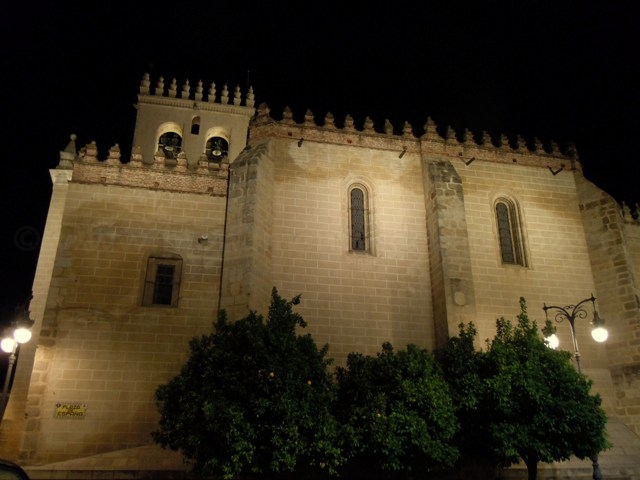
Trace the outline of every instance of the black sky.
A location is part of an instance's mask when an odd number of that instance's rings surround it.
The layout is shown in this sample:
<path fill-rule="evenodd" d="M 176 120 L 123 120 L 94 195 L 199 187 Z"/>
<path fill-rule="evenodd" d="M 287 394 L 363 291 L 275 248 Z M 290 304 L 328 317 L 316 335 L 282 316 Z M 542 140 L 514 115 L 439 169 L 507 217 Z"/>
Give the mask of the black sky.
<path fill-rule="evenodd" d="M 4 8 L 1 25 L 4 84 L 2 95 L 5 129 L 2 193 L 2 316 L 29 292 L 51 191 L 48 169 L 54 167 L 72 132 L 78 134 L 78 147 L 95 139 L 103 158 L 112 144 L 119 143 L 126 157 L 131 147 L 137 88 L 142 74 L 150 71 L 153 83 L 159 75 L 184 81 L 246 86 L 247 80 L 253 85 L 258 103 L 267 102 L 276 118 L 289 105 L 298 120 L 309 107 L 320 122 L 330 110 L 339 125 L 346 114 L 351 114 L 359 127 L 368 114 L 380 128 L 388 117 L 398 131 L 407 119 L 419 136 L 429 115 L 443 128 L 451 124 L 460 134 L 465 127 L 478 133 L 521 135 L 530 143 L 535 135 L 543 141 L 575 142 L 587 177 L 622 201 L 638 202 L 636 138 L 640 129 L 640 80 L 638 15 L 633 1 L 477 2 L 277 2 L 176 2 L 64 1 L 36 0 Z"/>

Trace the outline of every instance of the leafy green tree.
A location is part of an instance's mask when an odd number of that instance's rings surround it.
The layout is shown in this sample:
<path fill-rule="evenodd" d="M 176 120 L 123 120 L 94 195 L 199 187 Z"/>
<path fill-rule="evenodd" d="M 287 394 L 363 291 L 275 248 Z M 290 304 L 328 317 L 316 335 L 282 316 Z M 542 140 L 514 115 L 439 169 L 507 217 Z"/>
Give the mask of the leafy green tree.
<path fill-rule="evenodd" d="M 482 410 L 487 406 L 482 397 L 485 395 L 484 380 L 487 376 L 485 354 L 474 346 L 477 330 L 474 323 L 468 325 L 460 324 L 458 336 L 450 337 L 443 349 L 437 353 L 437 357 L 442 367 L 445 378 L 450 388 L 451 395 L 460 427 L 454 440 L 460 451 L 460 467 L 467 470 L 464 478 L 477 477 L 482 478 L 485 473 L 494 471 L 497 463 L 491 448 L 489 424 L 486 420 L 488 412 Z"/>
<path fill-rule="evenodd" d="M 280 297 L 274 287 L 267 320 L 254 312 L 236 322 L 228 322 L 223 312 L 219 317 L 214 332 L 194 339 L 190 343 L 191 355 L 178 376 L 156 390 L 156 399 L 160 414 L 159 428 L 153 435 L 155 441 L 163 447 L 179 451 L 192 463 L 196 472 L 226 478 L 276 477 L 290 474 L 332 473 L 340 463 L 342 456 L 337 444 L 338 425 L 331 411 L 336 392 L 335 383 L 328 370 L 331 360 L 325 357 L 329 347 L 318 348 L 310 335 L 298 335 L 295 328 L 307 326 L 303 318 L 291 309 L 299 301 L 299 296 L 287 301 Z"/>
<path fill-rule="evenodd" d="M 479 435 L 476 439 L 487 443 L 480 446 L 482 452 L 504 467 L 523 460 L 527 467 L 529 479 L 536 480 L 538 463 L 566 460 L 573 455 L 581 459 L 594 456 L 609 446 L 605 433 L 606 419 L 599 396 L 590 394 L 592 382 L 573 368 L 570 353 L 553 350 L 547 347 L 536 324 L 528 318 L 525 300 L 520 298 L 521 311 L 515 325 L 503 318 L 497 320 L 497 332 L 493 341 L 487 341 L 487 350 L 479 356 L 477 352 L 471 353 L 468 345 L 469 337 L 476 332 L 468 329 L 458 342 L 465 343 L 465 348 L 460 350 L 461 356 L 472 355 L 473 359 L 467 362 L 460 360 L 444 369 L 450 373 L 452 368 L 458 368 L 468 379 L 461 382 L 455 379 L 452 388 L 458 400 L 467 406 L 461 418 L 463 431 L 476 430 L 476 434 L 467 434 L 467 440 Z M 482 388 L 464 388 L 467 381 L 476 377 Z M 472 405 L 477 405 L 476 414 L 472 414 Z M 471 372 L 463 372 L 467 364 Z"/>
<path fill-rule="evenodd" d="M 413 345 L 409 345 L 405 351 L 395 352 L 389 343 L 385 343 L 376 358 L 356 353 L 349 354 L 346 367 L 336 369 L 339 388 L 337 417 L 342 421 L 345 434 L 345 447 L 349 456 L 349 467 L 344 471 L 350 479 L 356 471 L 359 478 L 373 478 L 377 475 L 402 478 L 452 466 L 457 459 L 458 451 L 451 443 L 458 426 L 447 385 L 432 354 Z"/>

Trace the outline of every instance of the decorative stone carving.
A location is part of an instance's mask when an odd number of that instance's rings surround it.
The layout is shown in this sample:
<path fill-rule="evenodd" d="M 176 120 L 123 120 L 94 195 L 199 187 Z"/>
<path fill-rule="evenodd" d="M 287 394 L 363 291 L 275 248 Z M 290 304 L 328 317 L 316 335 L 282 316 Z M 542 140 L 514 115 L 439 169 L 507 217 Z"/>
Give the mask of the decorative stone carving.
<path fill-rule="evenodd" d="M 145 73 L 141 81 L 140 86 L 140 94 L 147 95 L 149 94 L 150 81 L 150 77 L 148 73 Z"/>
<path fill-rule="evenodd" d="M 113 165 L 121 165 L 121 160 L 120 162 L 121 154 L 119 144 L 116 143 L 115 145 L 110 148 L 108 152 L 108 156 L 105 162 L 106 164 Z"/>
<path fill-rule="evenodd" d="M 437 125 L 430 116 L 428 117 L 424 127 L 425 131 L 423 138 L 427 140 L 434 141 L 441 141 L 442 139 L 437 131 Z"/>
<path fill-rule="evenodd" d="M 92 143 L 86 145 L 84 151 L 84 155 L 83 159 L 88 162 L 97 162 L 98 149 L 95 141 L 90 142 Z"/>
<path fill-rule="evenodd" d="M 331 129 L 335 129 L 335 120 L 333 114 L 329 112 L 327 112 L 324 119 L 324 127 L 327 128 Z"/>
<path fill-rule="evenodd" d="M 385 134 L 389 135 L 393 135 L 393 126 L 389 119 L 385 119 L 384 124 L 384 128 Z"/>
<path fill-rule="evenodd" d="M 481 145 L 485 147 L 493 147 L 492 139 L 490 134 L 486 131 L 483 130 L 481 136 Z"/>
<path fill-rule="evenodd" d="M 171 85 L 169 87 L 168 96 L 172 98 L 176 98 L 177 94 L 177 82 L 176 78 L 173 78 Z"/>
<path fill-rule="evenodd" d="M 253 125 L 259 125 L 271 122 L 272 120 L 270 116 L 270 109 L 266 103 L 261 103 L 258 108 L 256 115 L 253 120 Z"/>
<path fill-rule="evenodd" d="M 315 122 L 314 115 L 310 109 L 307 109 L 305 113 L 304 120 L 304 124 L 308 126 L 315 126 Z"/>
<path fill-rule="evenodd" d="M 546 153 L 544 149 L 544 146 L 542 142 L 536 137 L 534 137 L 534 142 L 533 140 L 535 152 L 539 154 L 541 154 Z"/>
<path fill-rule="evenodd" d="M 216 99 L 216 86 L 215 82 L 212 82 L 208 91 L 208 94 L 207 101 L 211 103 L 215 103 Z"/>
<path fill-rule="evenodd" d="M 77 135 L 71 133 L 69 142 L 63 151 L 60 151 L 60 156 L 59 163 L 57 168 L 64 169 L 73 169 L 73 162 L 77 156 L 75 140 L 77 139 Z"/>
<path fill-rule="evenodd" d="M 254 92 L 252 86 L 249 86 L 248 92 L 246 98 L 246 106 L 249 107 L 254 107 L 255 103 L 255 97 Z"/>
<path fill-rule="evenodd" d="M 355 127 L 354 126 L 354 120 L 351 116 L 347 114 L 345 118 L 344 125 L 344 130 L 349 131 L 356 131 Z"/>
<path fill-rule="evenodd" d="M 164 80 L 163 76 L 160 76 L 156 85 L 156 86 L 154 94 L 157 96 L 163 96 L 164 92 Z"/>
<path fill-rule="evenodd" d="M 412 125 L 407 121 L 405 121 L 403 127 L 403 136 L 409 138 L 407 137 L 412 137 L 414 136 L 413 133 Z"/>
<path fill-rule="evenodd" d="M 463 142 L 465 146 L 475 146 L 475 141 L 473 135 L 473 133 L 467 128 L 465 128 L 463 134 Z"/>
<path fill-rule="evenodd" d="M 226 83 L 223 87 L 223 89 L 221 95 L 221 99 L 220 103 L 224 105 L 228 104 L 229 102 L 229 91 Z"/>
<path fill-rule="evenodd" d="M 196 101 L 201 101 L 203 97 L 203 84 L 202 80 L 200 80 L 197 82 L 196 91 L 194 97 Z"/>
<path fill-rule="evenodd" d="M 186 99 L 188 99 L 190 96 L 190 86 L 188 78 L 187 80 L 186 78 L 185 82 L 182 87 L 181 98 Z"/>
<path fill-rule="evenodd" d="M 283 111 L 282 116 L 283 116 L 282 121 L 283 123 L 288 124 L 294 124 L 292 111 L 290 107 L 286 106 Z"/>
<path fill-rule="evenodd" d="M 365 118 L 363 130 L 367 133 L 375 133 L 373 120 L 368 116 Z"/>
<path fill-rule="evenodd" d="M 448 144 L 456 144 L 458 143 L 455 130 L 449 125 L 446 129 L 445 137 L 447 145 Z"/>

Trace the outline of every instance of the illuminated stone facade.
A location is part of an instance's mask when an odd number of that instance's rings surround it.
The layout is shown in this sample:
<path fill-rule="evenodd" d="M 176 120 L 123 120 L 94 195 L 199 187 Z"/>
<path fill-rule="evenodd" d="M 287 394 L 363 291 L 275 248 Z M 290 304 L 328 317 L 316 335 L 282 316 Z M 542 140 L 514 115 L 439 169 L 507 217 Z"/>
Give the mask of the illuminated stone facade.
<path fill-rule="evenodd" d="M 587 321 L 576 325 L 585 370 L 602 396 L 616 436 L 626 449 L 602 454 L 602 469 L 640 475 L 626 462 L 640 451 L 640 224 L 610 196 L 584 178 L 575 151 L 512 139 L 446 131 L 442 136 L 430 119 L 418 138 L 407 123 L 398 131 L 387 122 L 378 130 L 368 117 L 360 128 L 349 116 L 338 126 L 330 113 L 320 122 L 308 111 L 300 124 L 287 109 L 280 120 L 273 119 L 266 104 L 255 108 L 253 92 L 193 88 L 186 82 L 179 93 L 175 80 L 166 88 L 161 78 L 153 89 L 146 75 L 141 84 L 132 158 L 123 164 L 118 146 L 110 148 L 107 160 L 99 160 L 95 143 L 77 150 L 74 136 L 52 173 L 54 189 L 30 306 L 37 340 L 24 346 L 2 434 L 2 450 L 43 474 L 55 469 L 170 470 L 183 468 L 178 460 L 147 447 L 158 417 L 153 400 L 155 388 L 175 375 L 186 358 L 188 339 L 209 330 L 220 307 L 235 319 L 252 309 L 265 313 L 273 285 L 285 296 L 303 295 L 299 309 L 317 342 L 330 344 L 330 354 L 339 364 L 353 350 L 373 355 L 386 340 L 399 347 L 411 342 L 433 350 L 456 332 L 460 322 L 475 322 L 481 341 L 493 336 L 497 316 L 515 317 L 520 296 L 526 298 L 531 316 L 543 321 L 542 303 L 564 305 L 595 295 L 610 332 L 607 344 L 594 344 Z M 56 418 L 56 411 L 82 404 L 80 419 Z M 557 326 L 563 348 L 570 346 L 569 326 Z M 148 290 L 161 280 L 161 270 L 169 279 L 170 288 Z"/>

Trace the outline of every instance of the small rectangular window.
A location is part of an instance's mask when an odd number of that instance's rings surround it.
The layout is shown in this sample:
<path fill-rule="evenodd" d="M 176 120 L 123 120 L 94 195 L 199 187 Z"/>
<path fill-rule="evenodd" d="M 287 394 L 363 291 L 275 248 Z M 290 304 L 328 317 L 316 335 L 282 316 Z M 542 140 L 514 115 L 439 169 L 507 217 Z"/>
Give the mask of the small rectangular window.
<path fill-rule="evenodd" d="M 148 261 L 142 305 L 147 306 L 177 306 L 182 262 L 181 257 L 163 257 L 151 256 Z"/>

